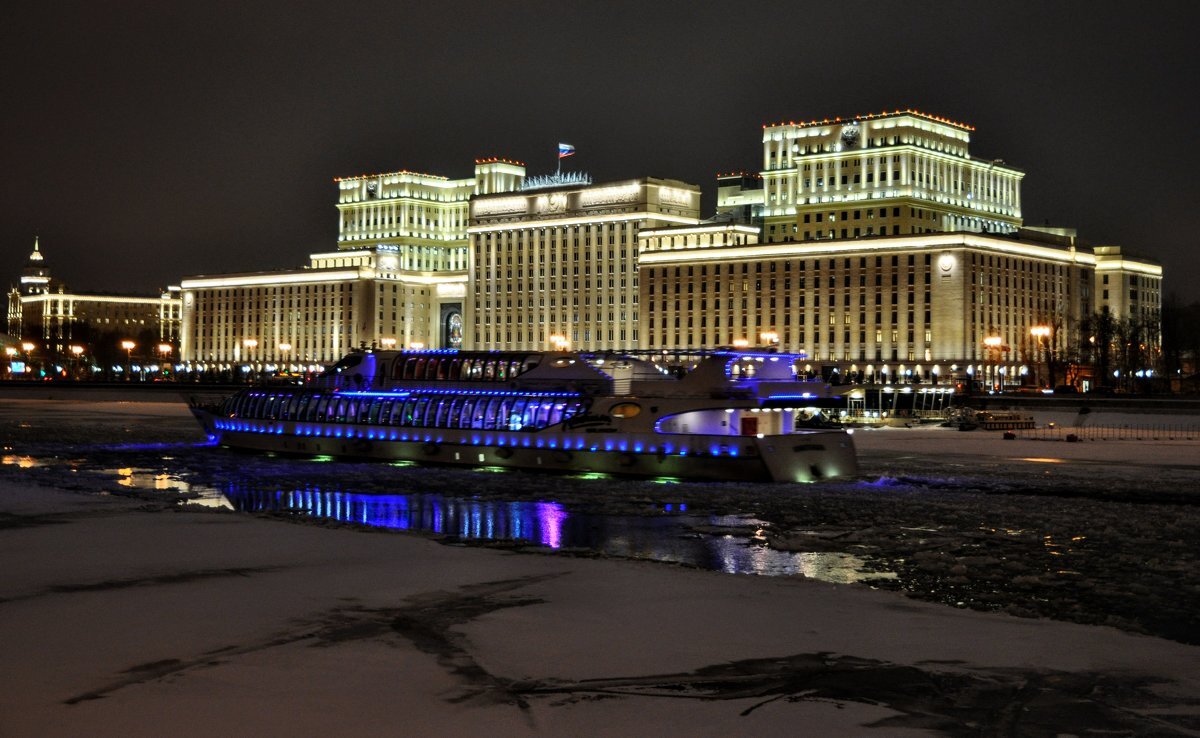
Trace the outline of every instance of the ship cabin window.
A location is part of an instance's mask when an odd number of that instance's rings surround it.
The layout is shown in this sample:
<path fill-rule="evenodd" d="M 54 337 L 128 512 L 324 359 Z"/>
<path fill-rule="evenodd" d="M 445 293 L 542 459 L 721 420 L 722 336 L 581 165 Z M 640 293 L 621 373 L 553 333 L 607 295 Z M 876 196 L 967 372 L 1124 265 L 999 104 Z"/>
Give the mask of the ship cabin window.
<path fill-rule="evenodd" d="M 229 409 L 243 417 L 281 417 L 285 413 L 296 420 L 425 428 L 455 428 L 489 430 L 536 430 L 560 423 L 584 410 L 581 403 L 553 402 L 543 398 L 435 395 L 422 397 L 366 398 L 331 396 L 300 396 L 249 395 L 238 398 Z M 251 415 L 257 406 L 262 414 Z"/>
<path fill-rule="evenodd" d="M 309 394 L 300 394 L 295 397 L 293 408 L 291 412 L 291 417 L 297 419 L 305 419 L 307 410 L 312 398 Z"/>
<path fill-rule="evenodd" d="M 332 419 L 336 422 L 346 422 L 348 400 L 340 399 L 335 403 L 333 403 L 331 409 Z"/>
<path fill-rule="evenodd" d="M 393 378 L 400 380 L 467 381 L 509 381 L 537 365 L 536 358 L 525 355 L 504 354 L 471 357 L 467 356 L 435 356 L 399 357 L 393 367 Z"/>

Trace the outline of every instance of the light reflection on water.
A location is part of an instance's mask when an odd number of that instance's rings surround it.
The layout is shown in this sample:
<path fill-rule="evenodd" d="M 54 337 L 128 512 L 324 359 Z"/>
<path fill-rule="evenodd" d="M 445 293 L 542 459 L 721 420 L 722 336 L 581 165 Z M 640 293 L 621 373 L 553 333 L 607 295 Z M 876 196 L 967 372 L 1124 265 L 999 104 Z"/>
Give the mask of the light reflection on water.
<path fill-rule="evenodd" d="M 272 490 L 250 484 L 230 483 L 217 496 L 235 510 L 249 512 L 285 512 L 375 527 L 428 532 L 479 541 L 523 541 L 553 549 L 581 549 L 619 557 L 656 560 L 730 573 L 780 576 L 797 575 L 833 582 L 855 582 L 887 575 L 867 573 L 864 559 L 843 553 L 782 551 L 751 543 L 746 537 L 729 534 L 699 534 L 692 527 L 754 529 L 761 521 L 743 517 L 682 515 L 643 516 L 572 513 L 557 502 L 484 500 L 427 493 L 397 494 L 367 494 L 311 486 L 298 489 Z M 663 505 L 664 511 L 686 509 L 684 504 Z"/>
<path fill-rule="evenodd" d="M 7 465 L 14 465 L 20 468 L 33 468 L 43 466 L 43 462 L 30 456 L 16 455 L 5 455 L 0 458 L 0 464 Z"/>

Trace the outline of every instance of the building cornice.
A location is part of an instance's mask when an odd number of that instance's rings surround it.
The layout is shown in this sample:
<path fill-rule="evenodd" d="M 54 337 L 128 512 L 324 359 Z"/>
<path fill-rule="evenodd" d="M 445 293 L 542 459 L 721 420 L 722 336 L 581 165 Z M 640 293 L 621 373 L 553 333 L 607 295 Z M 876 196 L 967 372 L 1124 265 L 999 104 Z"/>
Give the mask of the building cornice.
<path fill-rule="evenodd" d="M 1096 258 L 1092 252 L 1058 248 L 1001 238 L 982 236 L 966 233 L 950 233 L 868 239 L 838 240 L 819 242 L 791 242 L 737 246 L 691 246 L 660 250 L 644 251 L 639 255 L 639 264 L 672 264 L 705 261 L 766 259 L 792 257 L 814 258 L 863 253 L 881 253 L 918 250 L 940 250 L 962 248 L 1016 255 L 1087 266 L 1096 266 Z"/>

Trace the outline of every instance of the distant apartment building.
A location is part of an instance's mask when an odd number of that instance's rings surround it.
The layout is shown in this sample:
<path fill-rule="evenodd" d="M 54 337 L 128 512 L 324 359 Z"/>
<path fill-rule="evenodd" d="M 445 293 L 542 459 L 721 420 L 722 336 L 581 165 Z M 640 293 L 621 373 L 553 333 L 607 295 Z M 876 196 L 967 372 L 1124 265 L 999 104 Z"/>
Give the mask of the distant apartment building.
<path fill-rule="evenodd" d="M 76 292 L 54 278 L 39 242 L 36 238 L 20 280 L 20 286 L 11 290 L 8 296 L 7 328 L 9 335 L 34 343 L 39 351 L 50 355 L 69 356 L 73 345 L 79 348 L 81 354 L 91 355 L 95 344 L 101 341 L 142 340 L 173 344 L 178 340 L 181 320 L 181 302 L 177 288 L 169 288 L 158 295 L 140 295 Z"/>

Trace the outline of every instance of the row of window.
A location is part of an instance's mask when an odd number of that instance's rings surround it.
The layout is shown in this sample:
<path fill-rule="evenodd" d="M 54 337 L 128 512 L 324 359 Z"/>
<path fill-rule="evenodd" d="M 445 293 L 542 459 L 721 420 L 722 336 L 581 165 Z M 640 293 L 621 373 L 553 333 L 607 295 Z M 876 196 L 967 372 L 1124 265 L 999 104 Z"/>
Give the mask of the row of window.
<path fill-rule="evenodd" d="M 221 414 L 234 418 L 326 423 L 343 423 L 422 428 L 535 431 L 559 424 L 585 411 L 586 407 L 581 401 L 533 395 L 520 397 L 503 397 L 457 393 L 413 395 L 402 397 L 359 397 L 334 394 L 249 392 L 228 399 Z"/>
<path fill-rule="evenodd" d="M 524 354 L 489 354 L 477 356 L 463 353 L 455 355 L 401 356 L 395 359 L 392 369 L 392 379 L 399 380 L 487 381 L 504 382 L 514 379 L 537 365 L 537 358 Z"/>

